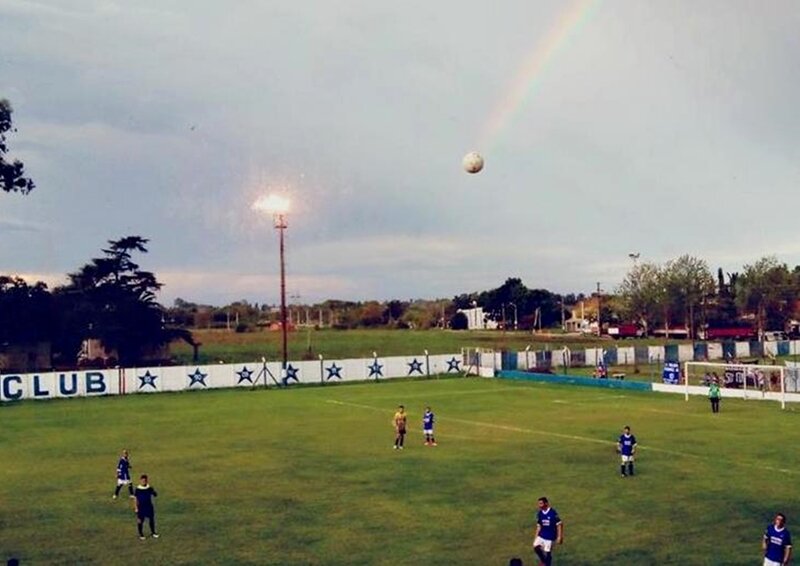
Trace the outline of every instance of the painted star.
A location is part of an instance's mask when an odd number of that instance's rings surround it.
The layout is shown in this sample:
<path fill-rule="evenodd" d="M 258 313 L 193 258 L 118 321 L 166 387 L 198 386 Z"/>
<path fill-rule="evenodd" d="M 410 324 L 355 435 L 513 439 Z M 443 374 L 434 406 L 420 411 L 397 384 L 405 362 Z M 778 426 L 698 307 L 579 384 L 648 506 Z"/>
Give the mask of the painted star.
<path fill-rule="evenodd" d="M 369 368 L 370 372 L 368 377 L 372 377 L 373 375 L 377 378 L 383 376 L 382 369 L 383 365 L 379 364 L 377 358 L 373 360 L 373 364 L 366 366 Z"/>
<path fill-rule="evenodd" d="M 414 358 L 412 362 L 408 363 L 410 369 L 409 370 L 408 375 L 412 375 L 415 371 L 419 372 L 419 374 L 423 375 L 422 367 L 423 363 Z"/>
<path fill-rule="evenodd" d="M 237 383 L 238 385 L 244 381 L 249 381 L 252 385 L 253 381 L 252 376 L 254 372 L 250 370 L 244 365 L 242 371 L 235 372 L 239 377 Z"/>
<path fill-rule="evenodd" d="M 192 374 L 187 374 L 190 380 L 189 387 L 197 383 L 201 384 L 203 387 L 207 387 L 205 380 L 209 375 L 202 373 L 198 367 Z"/>
<path fill-rule="evenodd" d="M 286 369 L 286 375 L 283 379 L 283 385 L 287 385 L 289 381 L 293 379 L 294 381 L 299 383 L 299 378 L 298 376 L 299 368 L 294 368 L 290 363 Z"/>
<path fill-rule="evenodd" d="M 148 369 L 145 374 L 141 376 L 137 376 L 141 383 L 140 384 L 139 389 L 142 389 L 145 385 L 149 385 L 155 389 L 156 387 L 155 381 L 159 376 L 151 374 Z"/>
<path fill-rule="evenodd" d="M 329 380 L 335 377 L 341 380 L 342 378 L 341 371 L 343 368 L 339 366 L 338 367 L 335 362 L 329 367 L 325 368 L 328 373 L 326 380 Z"/>
<path fill-rule="evenodd" d="M 447 360 L 446 363 L 448 364 L 447 373 L 449 373 L 452 371 L 459 372 L 460 370 L 460 361 L 454 357 L 450 360 Z"/>

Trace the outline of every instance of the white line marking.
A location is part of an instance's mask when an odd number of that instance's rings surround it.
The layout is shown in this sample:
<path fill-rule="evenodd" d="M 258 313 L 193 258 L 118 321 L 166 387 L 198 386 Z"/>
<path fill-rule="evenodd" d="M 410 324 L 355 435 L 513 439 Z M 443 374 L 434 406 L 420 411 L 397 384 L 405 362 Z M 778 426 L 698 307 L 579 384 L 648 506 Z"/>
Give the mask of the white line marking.
<path fill-rule="evenodd" d="M 627 397 L 626 395 L 607 395 L 576 401 L 570 401 L 559 399 L 552 400 L 553 403 L 571 405 L 577 405 L 588 404 L 599 401 L 605 401 L 619 399 L 623 399 Z"/>
<path fill-rule="evenodd" d="M 487 428 L 534 435 L 612 446 L 616 446 L 617 442 L 608 440 L 553 432 L 528 429 L 514 426 L 448 417 L 436 417 L 441 421 L 446 421 L 475 426 L 481 428 Z M 704 456 L 638 444 L 637 449 L 704 461 L 726 462 L 721 458 L 709 458 Z M 800 475 L 800 471 L 746 463 L 735 461 L 728 461 L 729 464 L 744 467 L 783 473 L 790 475 Z M 385 413 L 389 413 L 390 409 L 336 400 L 326 400 L 326 402 L 343 406 L 347 406 Z"/>

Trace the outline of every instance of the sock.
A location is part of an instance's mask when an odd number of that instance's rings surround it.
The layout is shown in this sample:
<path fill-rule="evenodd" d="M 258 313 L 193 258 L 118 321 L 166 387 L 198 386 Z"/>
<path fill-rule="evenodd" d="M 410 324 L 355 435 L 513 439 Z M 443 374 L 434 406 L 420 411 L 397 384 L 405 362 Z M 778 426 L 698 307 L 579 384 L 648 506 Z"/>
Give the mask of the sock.
<path fill-rule="evenodd" d="M 436 443 L 435 439 L 432 435 L 431 438 L 431 443 Z"/>
<path fill-rule="evenodd" d="M 534 551 L 541 561 L 544 562 L 546 561 L 546 556 L 544 552 L 541 548 L 541 547 L 536 546 L 538 547 L 534 547 Z"/>
<path fill-rule="evenodd" d="M 137 528 L 139 536 L 142 537 L 144 536 L 143 529 L 143 522 L 141 521 L 137 521 Z"/>
<path fill-rule="evenodd" d="M 115 491 L 114 495 L 117 496 L 118 496 L 121 488 L 121 485 L 117 485 Z"/>
<path fill-rule="evenodd" d="M 149 519 L 149 525 L 151 533 L 151 534 L 155 534 L 156 532 L 155 527 L 155 523 L 154 516 L 151 516 Z"/>
<path fill-rule="evenodd" d="M 128 486 L 129 495 L 132 496 L 134 495 L 134 492 L 132 483 L 129 483 Z"/>
<path fill-rule="evenodd" d="M 629 462 L 628 465 L 628 467 L 629 475 L 633 476 L 634 474 L 634 466 L 633 462 Z"/>
<path fill-rule="evenodd" d="M 621 464 L 620 466 L 620 470 L 622 475 L 626 475 L 625 472 L 625 464 Z"/>
<path fill-rule="evenodd" d="M 552 563 L 552 553 L 550 552 L 544 553 L 545 555 L 544 562 L 546 566 L 550 566 Z"/>

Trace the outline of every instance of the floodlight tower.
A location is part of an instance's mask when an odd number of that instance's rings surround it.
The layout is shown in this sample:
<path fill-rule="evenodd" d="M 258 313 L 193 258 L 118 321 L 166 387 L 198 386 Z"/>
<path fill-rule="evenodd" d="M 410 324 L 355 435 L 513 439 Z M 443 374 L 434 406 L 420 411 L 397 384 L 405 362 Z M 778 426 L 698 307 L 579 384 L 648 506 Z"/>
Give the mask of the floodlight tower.
<path fill-rule="evenodd" d="M 253 205 L 255 209 L 272 215 L 274 228 L 278 230 L 279 236 L 280 264 L 280 299 L 281 303 L 280 312 L 282 339 L 282 380 L 287 376 L 288 352 L 288 341 L 285 269 L 285 240 L 284 233 L 288 226 L 287 215 L 291 203 L 287 197 L 275 194 L 271 194 L 257 200 Z"/>

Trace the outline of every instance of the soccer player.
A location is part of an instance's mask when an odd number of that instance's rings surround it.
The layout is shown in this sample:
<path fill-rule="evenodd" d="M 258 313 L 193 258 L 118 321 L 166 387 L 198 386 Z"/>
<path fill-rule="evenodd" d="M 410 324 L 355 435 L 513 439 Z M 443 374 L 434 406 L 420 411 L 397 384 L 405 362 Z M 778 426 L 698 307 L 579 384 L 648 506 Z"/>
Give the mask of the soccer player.
<path fill-rule="evenodd" d="M 113 499 L 117 499 L 120 491 L 123 486 L 127 486 L 128 488 L 130 498 L 134 497 L 133 487 L 130 475 L 130 470 L 132 467 L 129 460 L 128 450 L 123 450 L 117 466 L 116 473 L 116 479 L 117 483 L 115 491 L 112 497 Z"/>
<path fill-rule="evenodd" d="M 140 485 L 137 485 L 134 491 L 135 500 L 134 501 L 134 509 L 137 520 L 137 527 L 140 540 L 145 540 L 143 529 L 144 520 L 148 519 L 150 531 L 153 538 L 158 538 L 159 536 L 156 531 L 155 526 L 155 514 L 153 498 L 157 497 L 157 493 L 153 487 L 149 484 L 147 474 L 140 475 Z"/>
<path fill-rule="evenodd" d="M 563 524 L 556 510 L 549 505 L 549 500 L 545 497 L 538 498 L 537 524 L 533 546 L 533 550 L 540 560 L 540 564 L 546 566 L 550 566 L 552 562 L 553 543 L 563 544 Z"/>
<path fill-rule="evenodd" d="M 435 418 L 430 406 L 427 406 L 425 412 L 423 416 L 423 431 L 425 438 L 425 445 L 430 446 L 437 446 L 434 436 L 434 430 L 433 432 L 434 422 Z"/>
<path fill-rule="evenodd" d="M 407 417 L 403 405 L 399 405 L 393 419 L 393 423 L 395 430 L 396 436 L 394 445 L 394 449 L 398 449 L 402 450 L 404 446 L 404 439 L 406 432 Z"/>
<path fill-rule="evenodd" d="M 711 405 L 712 413 L 719 413 L 719 409 L 720 403 L 721 393 L 719 385 L 716 380 L 712 378 L 709 387 L 709 398 Z"/>
<path fill-rule="evenodd" d="M 784 566 L 788 564 L 790 560 L 792 552 L 792 545 L 790 533 L 786 527 L 786 516 L 782 513 L 777 513 L 772 524 L 767 527 L 762 540 L 762 547 L 764 551 L 764 557 L 763 566 Z"/>
<path fill-rule="evenodd" d="M 621 462 L 620 469 L 622 477 L 626 477 L 626 475 L 634 476 L 634 456 L 637 443 L 635 436 L 631 434 L 629 426 L 624 426 L 623 433 L 619 438 L 617 448 L 618 453 L 621 455 Z M 627 475 L 626 472 L 626 464 L 627 466 Z"/>

